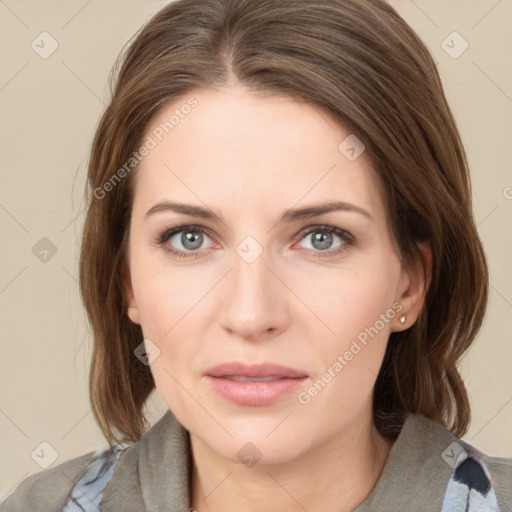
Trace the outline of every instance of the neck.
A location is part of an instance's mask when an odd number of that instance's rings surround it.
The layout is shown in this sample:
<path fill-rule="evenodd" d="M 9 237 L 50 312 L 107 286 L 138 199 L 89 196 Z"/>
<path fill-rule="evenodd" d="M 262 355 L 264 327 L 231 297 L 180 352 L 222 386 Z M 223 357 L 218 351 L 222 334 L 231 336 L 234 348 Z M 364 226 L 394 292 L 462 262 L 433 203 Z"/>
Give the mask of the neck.
<path fill-rule="evenodd" d="M 191 487 L 191 506 L 198 512 L 255 512 L 263 510 L 275 510 L 319 512 L 351 512 L 369 495 L 382 473 L 393 443 L 381 437 L 371 421 L 364 425 L 352 425 L 324 444 L 308 451 L 295 458 L 280 463 L 255 465 L 251 467 L 221 457 L 196 437 L 190 434 L 193 463 Z"/>

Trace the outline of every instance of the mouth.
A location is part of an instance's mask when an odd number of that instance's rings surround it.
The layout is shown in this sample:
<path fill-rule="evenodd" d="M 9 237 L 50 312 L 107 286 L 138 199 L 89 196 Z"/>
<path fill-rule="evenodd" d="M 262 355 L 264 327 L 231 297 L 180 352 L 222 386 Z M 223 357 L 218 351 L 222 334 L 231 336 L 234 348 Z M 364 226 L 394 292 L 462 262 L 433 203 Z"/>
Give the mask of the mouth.
<path fill-rule="evenodd" d="M 305 372 L 294 368 L 273 363 L 249 364 L 234 361 L 221 364 L 211 368 L 204 373 L 208 376 L 215 377 L 261 379 L 297 378 L 308 377 Z"/>
<path fill-rule="evenodd" d="M 219 365 L 207 371 L 205 376 L 212 390 L 222 398 L 232 403 L 243 406 L 260 406 L 269 405 L 287 396 L 299 387 L 308 379 L 308 375 L 303 371 L 284 366 L 271 363 L 266 363 L 258 365 L 248 365 L 236 362 Z"/>
<path fill-rule="evenodd" d="M 237 376 L 225 376 L 220 378 L 222 378 L 242 382 L 268 382 L 272 381 L 279 380 L 287 377 L 274 377 L 270 376 L 266 377 L 257 377 Z"/>

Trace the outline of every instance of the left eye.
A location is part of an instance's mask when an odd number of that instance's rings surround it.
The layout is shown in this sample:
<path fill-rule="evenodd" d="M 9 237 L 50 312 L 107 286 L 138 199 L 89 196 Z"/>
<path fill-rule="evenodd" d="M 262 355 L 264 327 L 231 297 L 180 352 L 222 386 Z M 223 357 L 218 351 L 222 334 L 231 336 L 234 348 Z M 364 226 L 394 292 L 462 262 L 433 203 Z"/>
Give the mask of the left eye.
<path fill-rule="evenodd" d="M 181 226 L 166 231 L 159 236 L 156 241 L 158 245 L 163 246 L 165 250 L 174 256 L 182 258 L 196 257 L 200 254 L 198 251 L 203 244 L 205 236 L 209 238 L 206 228 L 199 226 Z M 312 251 L 315 256 L 323 257 L 337 255 L 354 243 L 354 239 L 352 235 L 346 231 L 332 226 L 317 226 L 303 231 L 295 237 L 303 241 L 309 237 L 314 248 L 306 248 L 307 251 Z M 341 241 L 335 249 L 330 248 L 333 242 L 333 236 L 338 237 Z M 182 235 L 177 239 L 178 242 L 169 243 L 176 235 Z M 176 243 L 182 244 L 183 249 L 174 249 Z M 311 234 L 316 236 L 311 238 Z"/>
<path fill-rule="evenodd" d="M 346 231 L 332 226 L 317 226 L 300 233 L 299 238 L 302 240 L 310 239 L 314 249 L 306 249 L 311 250 L 316 253 L 315 256 L 323 257 L 324 256 L 331 256 L 339 254 L 349 246 L 353 245 L 354 239 L 352 235 Z M 331 249 L 333 241 L 333 236 L 339 238 L 342 242 L 335 248 Z"/>

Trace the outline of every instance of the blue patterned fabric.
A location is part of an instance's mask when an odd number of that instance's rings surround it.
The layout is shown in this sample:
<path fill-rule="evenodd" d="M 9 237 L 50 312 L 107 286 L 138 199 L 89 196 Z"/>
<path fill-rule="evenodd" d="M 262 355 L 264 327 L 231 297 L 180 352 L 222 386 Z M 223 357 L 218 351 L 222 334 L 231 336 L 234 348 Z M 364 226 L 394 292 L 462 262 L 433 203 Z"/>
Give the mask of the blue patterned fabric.
<path fill-rule="evenodd" d="M 119 460 L 119 458 L 125 447 L 123 445 L 119 445 L 112 454 L 108 449 L 103 450 L 99 450 L 94 453 L 92 462 L 88 465 L 84 474 L 80 480 L 76 483 L 62 512 L 100 512 L 99 506 L 105 489 L 108 482 L 112 476 Z"/>
<path fill-rule="evenodd" d="M 490 472 L 485 464 L 474 450 L 468 445 L 463 445 L 466 449 L 461 451 L 457 456 L 446 490 L 441 512 L 501 512 L 497 502 L 497 498 L 492 483 Z"/>
<path fill-rule="evenodd" d="M 492 484 L 490 472 L 485 464 L 471 446 L 463 444 L 466 450 L 462 450 L 456 458 L 450 478 L 447 485 L 441 512 L 501 512 Z M 113 474 L 122 453 L 125 447 L 121 445 L 112 453 L 107 450 L 97 450 L 92 461 L 87 467 L 84 475 L 75 485 L 62 512 L 100 512 L 100 503 L 106 486 Z"/>

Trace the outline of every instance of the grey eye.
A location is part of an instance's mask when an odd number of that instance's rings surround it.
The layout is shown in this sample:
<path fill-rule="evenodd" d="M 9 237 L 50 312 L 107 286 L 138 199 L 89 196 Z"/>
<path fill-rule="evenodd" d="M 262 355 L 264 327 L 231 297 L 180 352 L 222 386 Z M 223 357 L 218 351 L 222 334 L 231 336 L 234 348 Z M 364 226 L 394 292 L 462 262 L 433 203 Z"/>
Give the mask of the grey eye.
<path fill-rule="evenodd" d="M 176 238 L 182 246 L 181 249 L 178 245 L 177 249 L 179 250 L 183 249 L 187 251 L 195 251 L 201 248 L 204 242 L 205 237 L 205 233 L 200 230 L 196 229 L 183 229 L 169 238 L 169 242 L 175 247 L 178 242 L 172 240 Z"/>
<path fill-rule="evenodd" d="M 311 247 L 304 247 L 307 249 L 312 249 L 317 251 L 321 251 L 334 250 L 342 245 L 346 242 L 340 234 L 337 234 L 324 229 L 317 228 L 311 230 L 304 235 L 303 240 L 311 240 Z M 339 244 L 333 247 L 333 242 L 335 237 L 341 240 Z"/>

